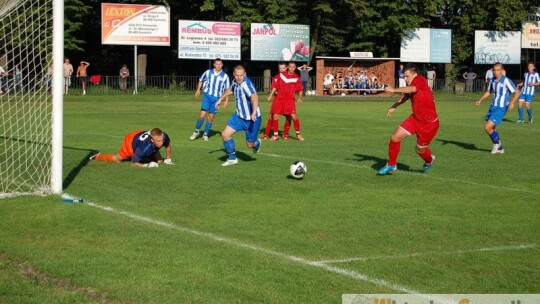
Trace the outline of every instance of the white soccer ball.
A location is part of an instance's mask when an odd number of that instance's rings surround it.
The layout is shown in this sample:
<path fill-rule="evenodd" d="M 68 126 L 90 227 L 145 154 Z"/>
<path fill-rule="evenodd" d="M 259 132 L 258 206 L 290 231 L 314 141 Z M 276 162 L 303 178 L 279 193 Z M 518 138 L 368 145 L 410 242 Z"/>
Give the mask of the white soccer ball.
<path fill-rule="evenodd" d="M 345 93 L 341 93 L 341 96 L 345 96 L 346 94 Z"/>
<path fill-rule="evenodd" d="M 302 179 L 306 173 L 307 171 L 307 167 L 303 162 L 299 161 L 295 161 L 295 162 L 291 164 L 290 169 L 290 173 L 294 178 L 298 179 Z"/>

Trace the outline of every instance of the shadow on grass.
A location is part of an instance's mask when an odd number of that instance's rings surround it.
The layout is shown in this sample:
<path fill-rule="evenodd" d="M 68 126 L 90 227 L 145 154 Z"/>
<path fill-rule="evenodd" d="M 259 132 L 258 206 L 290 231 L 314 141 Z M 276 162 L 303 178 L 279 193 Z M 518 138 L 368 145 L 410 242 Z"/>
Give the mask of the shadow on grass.
<path fill-rule="evenodd" d="M 92 156 L 92 155 L 95 150 L 82 149 L 78 148 L 67 147 L 63 147 L 63 149 L 68 149 L 78 151 L 86 151 L 88 152 L 79 162 L 66 176 L 63 182 L 63 189 L 67 189 L 71 183 L 75 180 L 76 177 L 82 169 L 84 167 L 88 164 L 89 160 L 89 157 Z"/>
<path fill-rule="evenodd" d="M 254 161 L 257 159 L 248 154 L 240 151 L 236 151 L 236 155 L 239 160 L 244 161 Z M 227 154 L 225 150 L 226 149 L 217 149 L 209 152 L 207 153 L 214 153 L 219 152 L 223 153 L 223 156 L 220 156 L 218 159 L 223 162 L 227 160 Z"/>
<path fill-rule="evenodd" d="M 80 161 L 69 173 L 63 181 L 63 189 L 66 189 L 74 180 L 81 170 L 89 162 L 89 158 L 92 154 L 94 150 L 85 149 L 69 147 L 63 146 L 63 149 L 67 149 L 77 151 L 85 151 L 87 152 L 86 156 L 82 159 Z M 51 146 L 51 142 L 43 142 L 27 140 L 13 137 L 0 136 L 0 139 L 15 141 L 34 145 L 47 146 Z"/>
<path fill-rule="evenodd" d="M 378 173 L 378 170 L 385 166 L 387 162 L 387 160 L 374 156 L 355 153 L 356 154 L 352 154 L 357 158 L 353 159 L 359 162 L 373 162 L 372 166 L 370 167 Z M 424 172 L 421 170 L 412 170 L 411 171 L 410 166 L 398 162 L 397 164 L 398 170 L 413 172 Z"/>
<path fill-rule="evenodd" d="M 486 151 L 490 152 L 492 150 L 488 149 L 485 149 L 479 148 L 474 144 L 470 143 L 466 143 L 452 140 L 439 139 L 435 139 L 438 141 L 442 143 L 442 145 L 452 144 L 464 149 L 468 150 L 479 151 Z"/>

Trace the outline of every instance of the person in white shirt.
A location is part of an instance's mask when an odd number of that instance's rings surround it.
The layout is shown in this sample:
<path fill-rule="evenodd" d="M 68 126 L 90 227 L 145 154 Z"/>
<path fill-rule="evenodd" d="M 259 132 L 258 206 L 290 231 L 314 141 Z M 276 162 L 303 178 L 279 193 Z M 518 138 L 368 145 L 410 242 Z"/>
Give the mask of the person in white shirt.
<path fill-rule="evenodd" d="M 334 94 L 334 78 L 333 73 L 332 75 L 330 71 L 328 71 L 324 78 L 323 83 L 324 88 L 328 90 L 329 94 L 332 95 Z"/>
<path fill-rule="evenodd" d="M 433 67 L 429 67 L 429 71 L 428 69 L 427 74 L 428 85 L 433 91 L 433 87 L 434 81 L 436 78 L 436 73 Z"/>

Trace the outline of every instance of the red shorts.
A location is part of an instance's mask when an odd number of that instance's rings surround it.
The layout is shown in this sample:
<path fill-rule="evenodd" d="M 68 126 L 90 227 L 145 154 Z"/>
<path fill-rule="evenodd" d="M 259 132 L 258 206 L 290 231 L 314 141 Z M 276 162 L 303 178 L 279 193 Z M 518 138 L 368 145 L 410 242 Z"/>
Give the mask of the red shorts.
<path fill-rule="evenodd" d="M 125 136 L 123 143 L 118 153 L 124 160 L 132 158 L 134 154 L 133 147 L 133 140 L 136 135 L 141 132 L 143 132 L 143 130 L 138 130 L 131 132 Z"/>
<path fill-rule="evenodd" d="M 411 135 L 417 134 L 417 146 L 421 148 L 423 147 L 427 147 L 434 138 L 439 128 L 439 122 L 438 118 L 430 122 L 426 122 L 418 120 L 413 116 L 415 115 L 411 115 L 399 125 L 406 131 Z"/>
<path fill-rule="evenodd" d="M 276 104 L 275 100 L 272 106 L 271 112 L 274 114 L 287 115 L 296 114 L 296 103 L 294 99 L 292 99 L 287 100 L 280 100 Z"/>

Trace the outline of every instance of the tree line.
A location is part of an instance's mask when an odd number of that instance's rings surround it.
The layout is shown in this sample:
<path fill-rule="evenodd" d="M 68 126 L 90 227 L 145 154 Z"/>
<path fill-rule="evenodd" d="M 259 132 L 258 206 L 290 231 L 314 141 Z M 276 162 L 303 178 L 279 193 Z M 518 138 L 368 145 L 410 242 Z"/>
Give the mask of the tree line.
<path fill-rule="evenodd" d="M 177 29 L 177 20 L 200 20 L 238 22 L 242 23 L 242 62 L 247 64 L 249 69 L 256 71 L 265 68 L 274 68 L 274 63 L 249 61 L 250 23 L 310 24 L 310 58 L 313 66 L 315 56 L 348 56 L 350 51 L 372 51 L 375 57 L 400 57 L 401 38 L 407 31 L 422 27 L 431 28 L 452 28 L 452 61 L 456 75 L 465 67 L 472 65 L 474 52 L 474 30 L 520 31 L 526 16 L 539 10 L 538 0 L 508 0 L 504 1 L 488 0 L 434 0 L 430 1 L 414 0 L 373 1 L 369 0 L 337 0 L 333 1 L 311 0 L 261 0 L 257 1 L 235 0 L 145 1 L 123 0 L 116 3 L 165 5 L 171 7 L 171 47 L 139 47 L 140 52 L 148 55 L 148 75 L 174 74 L 179 75 L 198 75 L 202 69 L 208 67 L 208 62 L 192 60 L 178 60 L 177 55 L 178 36 Z M 133 60 L 133 47 L 101 45 L 101 0 L 65 0 L 65 54 L 75 60 L 87 60 L 93 63 L 94 73 L 115 75 L 123 63 L 131 64 Z"/>

